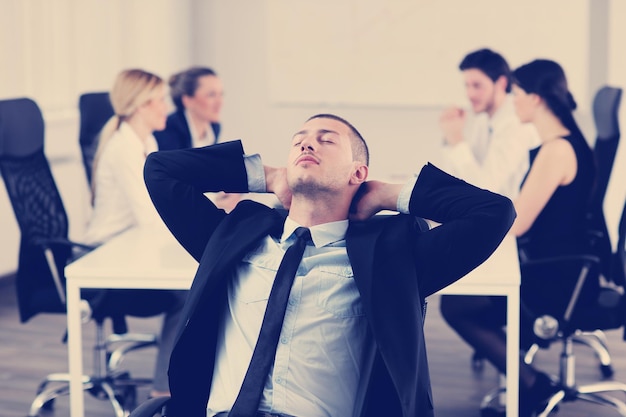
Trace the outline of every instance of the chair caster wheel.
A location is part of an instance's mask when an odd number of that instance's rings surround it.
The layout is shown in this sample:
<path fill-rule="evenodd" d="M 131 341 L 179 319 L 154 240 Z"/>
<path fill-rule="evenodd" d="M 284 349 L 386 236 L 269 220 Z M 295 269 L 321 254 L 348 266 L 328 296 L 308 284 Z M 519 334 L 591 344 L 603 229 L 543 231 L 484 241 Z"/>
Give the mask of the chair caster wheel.
<path fill-rule="evenodd" d="M 480 409 L 480 416 L 483 417 L 505 417 L 506 415 L 506 409 L 502 407 L 485 407 Z"/>
<path fill-rule="evenodd" d="M 121 405 L 122 405 L 123 409 L 131 411 L 137 406 L 137 388 L 133 386 L 129 386 L 123 389 L 122 389 L 120 393 L 116 395 L 116 397 Z"/>
<path fill-rule="evenodd" d="M 46 401 L 42 406 L 41 408 L 42 410 L 51 411 L 54 409 L 54 399 L 53 399 Z"/>
<path fill-rule="evenodd" d="M 614 371 L 611 365 L 600 365 L 600 370 L 603 377 L 603 378 L 607 379 L 612 377 L 614 375 Z"/>
<path fill-rule="evenodd" d="M 471 361 L 471 366 L 473 371 L 477 373 L 479 373 L 483 371 L 485 366 L 484 363 L 485 359 L 480 355 L 478 353 L 474 353 L 472 356 Z"/>

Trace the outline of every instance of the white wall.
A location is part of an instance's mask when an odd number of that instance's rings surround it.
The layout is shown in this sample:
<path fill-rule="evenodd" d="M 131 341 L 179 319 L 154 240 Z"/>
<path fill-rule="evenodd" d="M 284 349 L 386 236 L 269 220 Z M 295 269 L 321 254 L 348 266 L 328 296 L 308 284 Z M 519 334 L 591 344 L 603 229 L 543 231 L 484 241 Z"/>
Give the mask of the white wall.
<path fill-rule="evenodd" d="M 26 96 L 34 99 L 42 109 L 46 125 L 45 149 L 70 219 L 70 238 L 80 240 L 89 214 L 88 191 L 78 145 L 78 97 L 82 92 L 109 90 L 118 71 L 130 67 L 141 67 L 166 77 L 173 72 L 190 65 L 192 32 L 190 28 L 192 13 L 191 1 L 178 0 L 0 0 L 0 55 L 3 59 L 0 81 L 0 99 Z M 0 185 L 0 276 L 14 271 L 17 265 L 19 231 L 4 186 Z"/>
<path fill-rule="evenodd" d="M 626 55 L 624 51 L 624 41 L 626 37 L 626 27 L 624 23 L 626 19 L 626 2 L 619 0 L 612 0 L 610 4 L 609 17 L 608 67 L 608 83 L 621 87 L 623 91 L 620 112 L 621 141 L 607 192 L 604 209 L 612 236 L 615 245 L 617 237 L 617 227 L 626 199 Z"/>
<path fill-rule="evenodd" d="M 197 28 L 199 51 L 210 50 L 211 54 L 198 53 L 193 59 L 213 66 L 223 78 L 226 93 L 223 114 L 224 138 L 244 137 L 250 151 L 263 150 L 268 159 L 277 164 L 283 162 L 284 143 L 303 119 L 318 111 L 332 111 L 344 116 L 355 123 L 371 145 L 373 157 L 372 167 L 375 175 L 387 176 L 417 169 L 426 160 L 436 158 L 440 133 L 437 127 L 437 116 L 440 110 L 440 103 L 424 106 L 402 104 L 386 105 L 341 103 L 333 101 L 321 103 L 306 99 L 301 102 L 274 100 L 272 68 L 269 37 L 280 31 L 276 27 L 268 28 L 268 22 L 276 23 L 276 19 L 268 16 L 269 5 L 275 4 L 276 0 L 257 1 L 245 0 L 218 1 L 202 3 L 202 14 L 209 16 L 206 25 Z M 584 82 L 576 94 L 583 112 L 578 118 L 584 122 L 589 122 L 589 103 L 591 95 Z M 589 78 L 589 66 L 577 65 L 567 69 L 570 77 L 579 80 Z M 462 92 L 462 80 L 459 72 L 454 70 L 453 75 L 443 80 L 432 79 L 432 83 L 453 84 Z M 558 21 L 570 19 L 581 24 L 581 8 L 574 6 L 570 16 L 566 9 Z M 394 74 L 391 70 L 366 80 L 365 84 L 375 85 L 381 79 L 393 79 Z M 533 56 L 532 48 L 510 54 L 520 57 Z M 586 50 L 587 44 L 575 42 L 564 47 Z M 589 32 L 589 24 L 574 25 L 578 32 Z M 283 20 L 297 23 L 306 17 L 294 15 Z M 544 21 L 538 18 L 538 22 L 527 22 L 528 27 Z M 324 20 L 320 19 L 320 31 L 324 31 Z M 463 37 L 464 31 L 460 30 L 456 37 Z M 294 55 L 293 59 L 298 61 L 300 55 Z M 482 27 L 476 26 L 473 30 L 480 31 Z M 332 13 L 332 7 L 327 7 L 328 13 Z M 323 61 L 325 57 L 320 55 L 319 60 Z M 467 4 L 459 0 L 458 5 Z M 514 66 L 522 62 L 511 62 Z M 309 53 L 304 49 L 302 55 Z"/>
<path fill-rule="evenodd" d="M 450 80 L 458 79 L 458 62 L 467 52 L 486 46 L 502 52 L 513 67 L 541 56 L 549 56 L 568 68 L 579 68 L 568 76 L 570 87 L 582 100 L 586 94 L 590 14 L 587 0 L 527 0 L 516 3 L 513 19 L 510 2 L 487 0 L 460 1 L 456 0 L 422 1 L 390 0 L 318 0 L 314 2 L 285 0 L 267 0 L 266 5 L 267 51 L 269 74 L 270 98 L 277 103 L 337 103 L 382 106 L 413 106 L 430 107 L 465 100 L 465 92 Z M 559 30 L 554 30 L 554 21 L 559 21 Z"/>
<path fill-rule="evenodd" d="M 372 151 L 372 177 L 401 179 L 429 160 L 437 160 L 440 134 L 436 124 L 441 102 L 430 105 L 393 104 L 279 103 L 272 91 L 269 35 L 278 31 L 275 26 L 269 27 L 271 2 L 283 0 L 77 0 L 0 0 L 0 56 L 12 58 L 3 65 L 0 83 L 0 97 L 32 96 L 43 108 L 47 131 L 46 147 L 70 216 L 72 237 L 80 238 L 88 213 L 88 196 L 78 152 L 77 99 L 81 92 L 108 89 L 117 71 L 130 66 L 139 66 L 164 76 L 192 64 L 209 65 L 219 72 L 225 87 L 225 103 L 223 111 L 223 139 L 244 138 L 247 152 L 260 152 L 268 164 L 279 165 L 285 161 L 288 140 L 304 119 L 317 112 L 334 112 L 353 122 L 367 139 Z M 617 40 L 626 39 L 626 3 L 620 0 L 573 0 L 572 7 L 549 19 L 523 2 L 516 2 L 510 13 L 518 12 L 525 17 L 527 30 L 560 30 L 571 40 L 563 48 L 577 48 L 595 59 L 585 65 L 573 64 L 565 69 L 579 91 L 573 91 L 582 108 L 577 117 L 591 140 L 594 134 L 589 113 L 590 97 L 596 86 L 604 80 L 626 88 L 626 59 Z M 15 269 L 17 257 L 18 232 L 5 192 L 0 188 L 0 275 Z M 615 230 L 626 193 L 626 144 L 620 148 L 605 207 L 611 230 Z M 525 41 L 524 33 L 519 33 L 519 46 L 513 51 L 500 50 L 516 66 L 518 60 L 533 56 L 536 49 Z M 469 7 L 490 9 L 490 3 L 501 5 L 500 0 L 445 0 L 457 8 Z M 447 76 L 431 81 L 447 86 L 454 84 L 462 93 L 462 81 L 456 69 L 441 69 Z M 472 25 L 474 39 L 494 39 L 494 49 L 499 36 L 480 25 Z M 385 72 L 369 76 L 363 84 L 375 86 L 394 77 L 393 67 Z M 328 2 L 319 15 L 319 31 L 325 31 L 334 3 Z M 450 50 L 454 49 L 467 31 L 461 28 L 449 34 Z M 581 21 L 585 7 L 591 7 L 590 23 Z M 626 135 L 626 106 L 624 102 L 621 123 Z M 609 21 L 607 35 L 597 27 L 603 21 Z M 303 16 L 284 16 L 296 24 Z M 368 4 L 382 6 L 383 0 L 367 0 Z M 503 13 L 502 19 L 512 19 L 511 14 Z M 587 44 L 584 39 L 592 39 L 596 46 Z"/>

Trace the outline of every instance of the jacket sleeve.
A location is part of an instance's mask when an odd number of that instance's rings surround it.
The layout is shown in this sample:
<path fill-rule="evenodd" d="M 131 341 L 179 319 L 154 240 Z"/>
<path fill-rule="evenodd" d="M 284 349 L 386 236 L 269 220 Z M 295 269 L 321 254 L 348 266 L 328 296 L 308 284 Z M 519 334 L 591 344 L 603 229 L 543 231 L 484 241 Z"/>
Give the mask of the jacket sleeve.
<path fill-rule="evenodd" d="M 240 141 L 233 141 L 207 147 L 155 152 L 149 155 L 144 166 L 144 179 L 152 201 L 161 217 L 171 232 L 181 244 L 195 259 L 199 260 L 211 235 L 219 223 L 227 214 L 216 206 L 203 193 L 220 191 L 231 192 L 248 192 L 247 176 L 243 156 L 243 148 Z"/>
<path fill-rule="evenodd" d="M 475 187 L 438 169 L 433 164 L 428 164 L 421 171 L 412 192 L 408 210 L 413 215 L 436 221 L 441 224 L 427 232 L 418 234 L 415 239 L 414 257 L 421 281 L 419 285 L 423 296 L 427 296 L 441 289 L 462 277 L 486 260 L 498 246 L 509 230 L 516 216 L 512 201 L 501 195 Z"/>

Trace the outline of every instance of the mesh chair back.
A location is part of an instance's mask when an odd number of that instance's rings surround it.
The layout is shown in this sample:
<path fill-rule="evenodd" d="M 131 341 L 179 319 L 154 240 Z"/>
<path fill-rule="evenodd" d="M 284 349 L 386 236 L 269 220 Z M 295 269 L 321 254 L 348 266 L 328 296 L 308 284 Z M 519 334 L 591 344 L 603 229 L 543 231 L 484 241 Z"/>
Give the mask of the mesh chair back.
<path fill-rule="evenodd" d="M 619 224 L 618 239 L 617 248 L 614 254 L 613 261 L 611 277 L 616 284 L 626 288 L 626 203 L 625 203 Z"/>
<path fill-rule="evenodd" d="M 79 99 L 80 126 L 79 131 L 79 142 L 84 166 L 88 183 L 91 184 L 91 180 L 93 160 L 97 149 L 99 134 L 101 130 L 109 119 L 114 115 L 114 111 L 110 101 L 108 92 L 95 92 L 82 94 Z"/>
<path fill-rule="evenodd" d="M 596 251 L 602 262 L 601 271 L 606 278 L 611 275 L 611 267 L 612 249 L 603 209 L 604 200 L 611 174 L 620 138 L 618 115 L 622 92 L 620 88 L 605 86 L 598 90 L 593 100 L 593 113 L 597 134 L 593 152 L 597 171 L 596 181 L 591 196 L 588 217 Z"/>
<path fill-rule="evenodd" d="M 596 94 L 593 104 L 593 112 L 597 135 L 594 147 L 594 155 L 597 167 L 597 180 L 592 202 L 595 208 L 601 208 L 609 181 L 616 153 L 620 138 L 619 121 L 619 109 L 621 101 L 622 89 L 608 86 L 603 86 Z"/>
<path fill-rule="evenodd" d="M 0 171 L 19 226 L 21 237 L 16 284 L 21 321 L 25 321 L 40 312 L 65 312 L 65 307 L 56 289 L 42 250 L 38 245 L 38 240 L 52 238 L 68 238 L 68 218 L 44 152 L 44 125 L 42 115 L 36 103 L 26 98 L 0 101 Z M 66 249 L 54 254 L 60 271 L 71 253 Z"/>

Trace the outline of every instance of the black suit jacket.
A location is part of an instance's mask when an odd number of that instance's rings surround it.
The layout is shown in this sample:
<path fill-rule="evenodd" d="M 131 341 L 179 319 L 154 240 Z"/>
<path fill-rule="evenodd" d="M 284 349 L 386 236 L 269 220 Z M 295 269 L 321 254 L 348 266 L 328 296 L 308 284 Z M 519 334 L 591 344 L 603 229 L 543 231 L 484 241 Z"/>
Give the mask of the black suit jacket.
<path fill-rule="evenodd" d="M 154 132 L 154 135 L 157 141 L 159 150 L 172 150 L 190 148 L 192 147 L 192 139 L 191 134 L 185 115 L 184 110 L 178 110 L 168 116 L 165 129 L 161 131 Z M 220 123 L 211 123 L 216 142 L 217 142 L 221 128 Z"/>
<path fill-rule="evenodd" d="M 423 332 L 422 302 L 424 298 L 460 278 L 485 260 L 497 247 L 509 229 L 515 216 L 511 201 L 504 197 L 475 187 L 450 176 L 429 164 L 423 168 L 411 195 L 409 215 L 400 214 L 363 222 L 351 222 L 347 232 L 347 251 L 365 312 L 377 346 L 377 351 L 362 416 L 382 416 L 427 417 L 433 415 L 429 376 Z M 247 179 L 241 143 L 236 141 L 198 149 L 153 153 L 148 157 L 145 167 L 146 183 L 157 210 L 177 239 L 199 263 L 184 312 L 184 320 L 170 362 L 171 415 L 177 417 L 200 417 L 205 415 L 214 364 L 219 313 L 226 303 L 226 279 L 243 256 L 269 234 L 280 235 L 285 220 L 277 211 L 261 204 L 244 200 L 229 214 L 215 207 L 202 193 L 220 191 L 247 192 Z M 443 224 L 427 232 L 420 232 L 414 216 L 431 219 Z"/>

